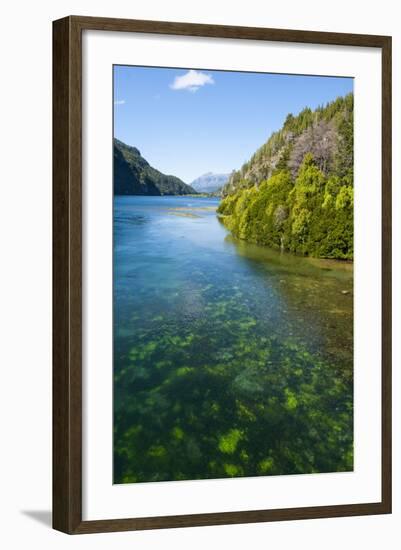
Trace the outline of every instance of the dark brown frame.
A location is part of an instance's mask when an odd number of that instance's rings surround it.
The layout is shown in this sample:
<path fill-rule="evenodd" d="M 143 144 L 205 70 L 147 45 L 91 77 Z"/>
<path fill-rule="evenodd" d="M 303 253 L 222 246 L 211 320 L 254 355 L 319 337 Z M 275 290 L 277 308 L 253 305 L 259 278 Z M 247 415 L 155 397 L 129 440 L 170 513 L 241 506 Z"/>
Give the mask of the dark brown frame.
<path fill-rule="evenodd" d="M 275 521 L 391 513 L 391 137 L 391 37 L 381 36 L 243 27 L 70 16 L 53 22 L 53 528 L 72 534 Z M 82 279 L 81 140 L 82 115 L 81 111 L 82 31 L 87 29 L 191 36 L 212 37 L 381 48 L 382 54 L 382 450 L 382 497 L 380 502 L 282 509 L 261 510 L 157 517 L 82 521 L 82 366 L 81 361 L 82 343 Z"/>

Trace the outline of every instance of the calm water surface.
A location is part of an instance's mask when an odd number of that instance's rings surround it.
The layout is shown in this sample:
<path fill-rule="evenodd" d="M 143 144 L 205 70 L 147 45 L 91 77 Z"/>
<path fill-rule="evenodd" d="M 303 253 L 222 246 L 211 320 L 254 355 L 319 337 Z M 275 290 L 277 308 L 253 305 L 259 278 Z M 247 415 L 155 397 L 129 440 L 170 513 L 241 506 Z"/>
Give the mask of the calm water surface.
<path fill-rule="evenodd" d="M 218 199 L 182 197 L 135 197 L 115 197 L 114 210 L 114 479 L 115 483 L 344 471 L 353 469 L 353 318 L 352 265 L 296 257 L 233 239 L 215 215 Z"/>

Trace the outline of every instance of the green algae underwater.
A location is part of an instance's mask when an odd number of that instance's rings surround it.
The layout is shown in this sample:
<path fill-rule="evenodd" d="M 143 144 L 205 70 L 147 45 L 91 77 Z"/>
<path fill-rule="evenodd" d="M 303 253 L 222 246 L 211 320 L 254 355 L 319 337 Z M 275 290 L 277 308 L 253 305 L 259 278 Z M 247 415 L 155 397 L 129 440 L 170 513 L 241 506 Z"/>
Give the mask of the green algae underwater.
<path fill-rule="evenodd" d="M 113 396 L 114 408 L 113 479 L 115 484 L 126 483 L 352 471 L 353 465 L 353 264 L 301 258 L 233 239 L 215 215 L 218 199 L 187 197 L 130 197 L 114 198 L 114 373 Z"/>

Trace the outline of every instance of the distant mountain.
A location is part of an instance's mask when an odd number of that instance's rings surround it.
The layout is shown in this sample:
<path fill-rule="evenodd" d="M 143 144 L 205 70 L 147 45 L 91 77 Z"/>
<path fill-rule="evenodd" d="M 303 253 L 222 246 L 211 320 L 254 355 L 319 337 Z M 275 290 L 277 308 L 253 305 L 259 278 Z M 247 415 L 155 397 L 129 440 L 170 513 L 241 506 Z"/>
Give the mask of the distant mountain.
<path fill-rule="evenodd" d="M 165 175 L 154 168 L 141 156 L 140 151 L 136 148 L 126 144 L 114 138 L 114 195 L 151 195 L 155 196 L 166 195 L 184 195 L 196 193 L 194 189 L 175 176 Z"/>
<path fill-rule="evenodd" d="M 190 185 L 198 192 L 208 193 L 212 193 L 218 190 L 226 184 L 229 180 L 230 174 L 217 174 L 209 172 L 195 179 Z"/>

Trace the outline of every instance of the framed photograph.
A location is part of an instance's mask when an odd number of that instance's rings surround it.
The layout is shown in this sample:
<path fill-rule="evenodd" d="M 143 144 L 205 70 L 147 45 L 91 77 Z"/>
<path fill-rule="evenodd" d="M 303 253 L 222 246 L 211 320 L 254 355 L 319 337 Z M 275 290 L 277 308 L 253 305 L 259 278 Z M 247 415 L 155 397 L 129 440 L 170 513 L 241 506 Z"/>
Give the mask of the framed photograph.
<path fill-rule="evenodd" d="M 53 22 L 53 221 L 54 241 L 53 528 L 71 534 L 391 513 L 391 37 L 71 16 Z"/>

